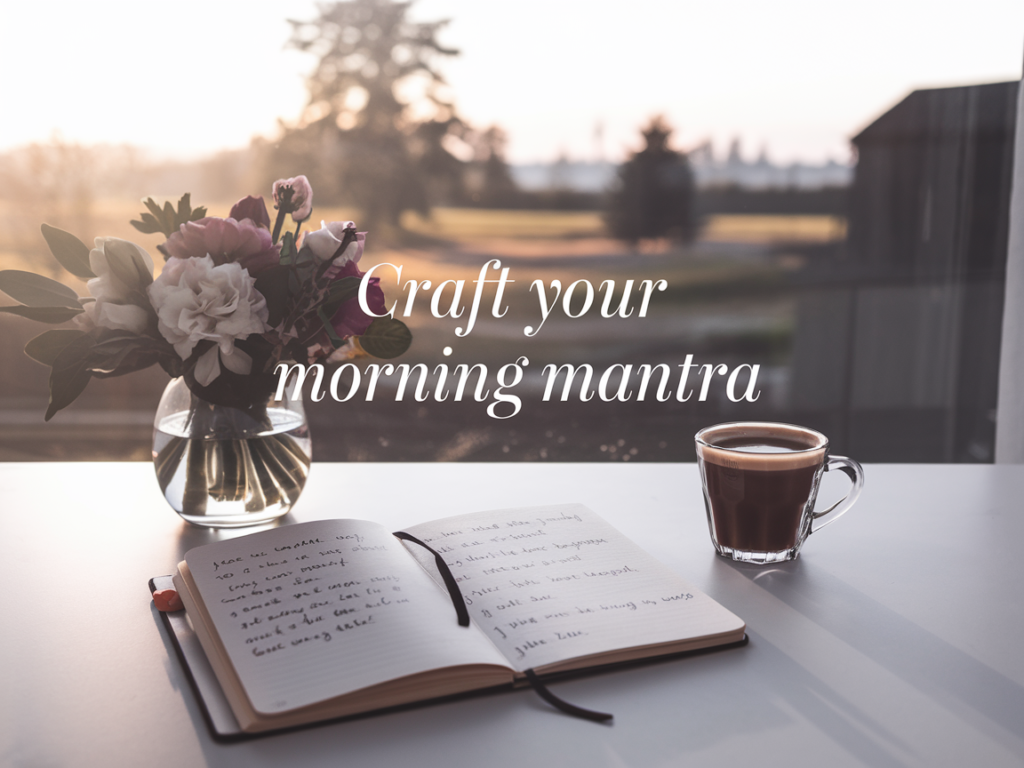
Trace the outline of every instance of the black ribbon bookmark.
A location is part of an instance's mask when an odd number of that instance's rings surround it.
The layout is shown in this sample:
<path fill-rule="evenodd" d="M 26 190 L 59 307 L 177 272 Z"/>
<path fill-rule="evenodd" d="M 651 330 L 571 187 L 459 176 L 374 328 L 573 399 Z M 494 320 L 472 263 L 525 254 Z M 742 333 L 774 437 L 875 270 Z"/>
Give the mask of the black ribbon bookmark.
<path fill-rule="evenodd" d="M 467 607 L 456 580 L 441 555 L 427 544 L 407 533 L 399 531 L 392 534 L 401 540 L 409 541 L 422 547 L 434 555 L 436 564 L 451 598 L 456 611 L 459 625 L 465 627 L 471 625 Z"/>
<path fill-rule="evenodd" d="M 425 549 L 434 555 L 435 562 L 451 598 L 457 614 L 459 625 L 465 627 L 470 626 L 470 619 L 466 605 L 456 580 L 449 567 L 440 554 L 427 544 L 406 532 L 399 531 L 392 534 L 397 538 L 413 543 Z M 573 716 L 597 722 L 607 723 L 613 719 L 613 715 L 582 708 L 565 701 L 554 694 L 544 685 L 533 669 L 527 669 L 524 673 L 529 684 L 540 697 L 559 710 Z"/>
<path fill-rule="evenodd" d="M 554 694 L 544 685 L 533 669 L 526 669 L 524 673 L 528 682 L 537 694 L 546 701 L 556 708 L 572 716 L 597 722 L 608 723 L 614 718 L 612 714 L 599 712 L 582 708 L 565 701 Z"/>

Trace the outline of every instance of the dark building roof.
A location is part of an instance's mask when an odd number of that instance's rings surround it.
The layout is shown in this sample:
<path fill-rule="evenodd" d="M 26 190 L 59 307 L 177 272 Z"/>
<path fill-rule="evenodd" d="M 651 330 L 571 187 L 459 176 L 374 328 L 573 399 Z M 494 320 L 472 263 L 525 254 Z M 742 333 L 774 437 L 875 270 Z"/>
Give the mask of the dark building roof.
<path fill-rule="evenodd" d="M 859 158 L 849 198 L 849 256 L 865 277 L 903 278 L 927 282 L 954 282 L 965 276 L 1001 279 L 1005 268 L 1018 81 L 1000 83 L 914 91 L 853 138 Z"/>
<path fill-rule="evenodd" d="M 1018 82 L 914 91 L 853 138 L 859 156 L 848 198 L 848 237 L 844 259 L 835 263 L 833 290 L 803 298 L 794 347 L 793 398 L 809 412 L 794 419 L 809 422 L 815 412 L 833 419 L 849 453 L 873 461 L 990 461 L 994 453 L 996 408 Z"/>
<path fill-rule="evenodd" d="M 990 133 L 1005 134 L 1007 124 L 1013 126 L 1016 109 L 1016 99 L 1019 81 L 1011 81 L 988 84 L 915 90 L 852 138 L 851 142 L 860 148 L 864 144 L 876 141 L 909 141 L 918 142 L 943 138 L 958 138 L 968 129 L 976 135 Z"/>

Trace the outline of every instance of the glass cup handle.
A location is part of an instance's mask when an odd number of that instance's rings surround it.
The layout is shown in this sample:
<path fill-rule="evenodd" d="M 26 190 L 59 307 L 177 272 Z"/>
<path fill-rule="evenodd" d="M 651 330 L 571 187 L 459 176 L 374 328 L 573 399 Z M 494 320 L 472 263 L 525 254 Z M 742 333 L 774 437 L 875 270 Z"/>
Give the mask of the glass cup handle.
<path fill-rule="evenodd" d="M 841 456 L 829 456 L 825 466 L 825 471 L 837 469 L 847 475 L 853 484 L 847 495 L 826 509 L 812 513 L 812 522 L 810 532 L 816 532 L 837 519 L 847 511 L 857 500 L 864 486 L 864 471 L 861 465 L 855 460 Z"/>

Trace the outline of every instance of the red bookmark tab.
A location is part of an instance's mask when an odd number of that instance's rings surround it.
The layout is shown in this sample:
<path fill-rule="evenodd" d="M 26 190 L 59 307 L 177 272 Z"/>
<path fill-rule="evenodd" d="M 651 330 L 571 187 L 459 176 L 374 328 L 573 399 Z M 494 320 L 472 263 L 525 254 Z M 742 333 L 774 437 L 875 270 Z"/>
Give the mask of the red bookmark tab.
<path fill-rule="evenodd" d="M 162 612 L 173 612 L 183 609 L 183 604 L 181 599 L 175 589 L 164 589 L 153 592 L 152 596 L 157 609 Z"/>

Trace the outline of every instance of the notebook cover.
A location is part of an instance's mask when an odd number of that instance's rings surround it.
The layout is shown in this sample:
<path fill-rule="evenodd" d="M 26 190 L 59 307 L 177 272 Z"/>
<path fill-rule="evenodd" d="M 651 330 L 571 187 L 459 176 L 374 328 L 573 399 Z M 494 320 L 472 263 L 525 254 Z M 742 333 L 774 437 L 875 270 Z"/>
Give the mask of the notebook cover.
<path fill-rule="evenodd" d="M 184 610 L 172 612 L 160 612 L 154 607 L 154 611 L 158 614 L 176 651 L 184 672 L 195 694 L 210 732 L 216 739 L 233 739 L 249 735 L 243 733 L 226 699 L 196 635 L 187 618 Z M 150 592 L 165 589 L 174 589 L 172 576 L 159 576 L 149 580 Z"/>

